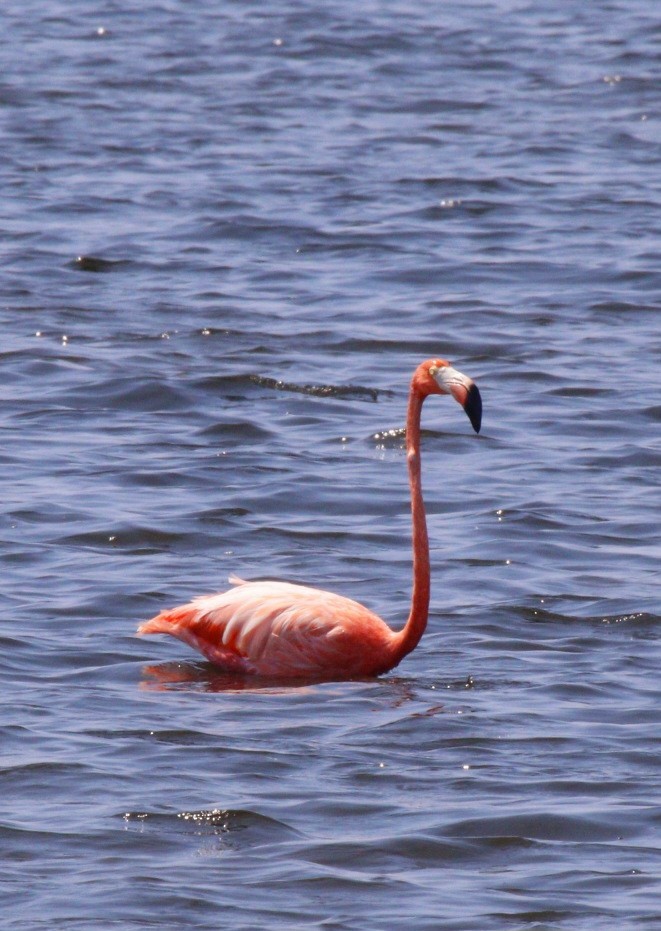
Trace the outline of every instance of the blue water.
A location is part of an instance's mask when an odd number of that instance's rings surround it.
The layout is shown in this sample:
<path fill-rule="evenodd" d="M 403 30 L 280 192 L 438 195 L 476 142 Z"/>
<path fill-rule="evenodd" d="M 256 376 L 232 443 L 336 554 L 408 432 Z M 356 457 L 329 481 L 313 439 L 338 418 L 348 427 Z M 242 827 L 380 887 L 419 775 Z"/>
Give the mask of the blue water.
<path fill-rule="evenodd" d="M 3 119 L 0 336 L 0 557 L 2 604 L 0 620 L 0 928 L 4 929 L 336 929 L 340 931 L 569 931 L 661 928 L 659 724 L 660 363 L 658 6 L 651 0 L 533 3 L 516 0 L 452 3 L 173 2 L 8 2 L 3 5 L 0 98 Z M 291 686 L 227 677 L 176 640 L 133 638 L 136 625 L 162 608 L 225 587 L 228 574 L 315 584 L 362 601 L 396 627 L 406 618 L 410 593 L 410 528 L 402 430 L 409 376 L 417 363 L 433 354 L 448 358 L 481 386 L 485 414 L 479 438 L 455 403 L 432 397 L 424 409 L 423 476 L 432 551 L 432 603 L 428 630 L 416 651 L 391 673 L 376 680 Z"/>

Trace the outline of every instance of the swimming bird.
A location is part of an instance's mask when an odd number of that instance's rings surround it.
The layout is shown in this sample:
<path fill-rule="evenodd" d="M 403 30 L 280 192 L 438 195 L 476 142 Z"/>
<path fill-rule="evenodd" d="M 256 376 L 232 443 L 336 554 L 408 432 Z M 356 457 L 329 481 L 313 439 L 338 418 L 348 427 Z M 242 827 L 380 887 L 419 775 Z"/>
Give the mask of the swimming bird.
<path fill-rule="evenodd" d="M 174 636 L 201 652 L 212 663 L 229 672 L 270 677 L 342 679 L 378 675 L 393 668 L 418 645 L 427 625 L 430 594 L 430 562 L 428 538 L 421 483 L 420 424 L 423 401 L 431 394 L 451 395 L 463 406 L 476 433 L 481 427 L 482 401 L 476 384 L 443 359 L 430 359 L 417 366 L 410 384 L 406 428 L 406 449 L 411 500 L 413 563 L 413 584 L 410 613 L 402 630 L 394 631 L 379 617 L 357 602 L 329 591 L 278 581 L 245 581 L 230 575 L 231 589 L 221 593 L 199 597 L 185 605 L 166 610 L 138 627 L 138 635 L 163 633 Z"/>

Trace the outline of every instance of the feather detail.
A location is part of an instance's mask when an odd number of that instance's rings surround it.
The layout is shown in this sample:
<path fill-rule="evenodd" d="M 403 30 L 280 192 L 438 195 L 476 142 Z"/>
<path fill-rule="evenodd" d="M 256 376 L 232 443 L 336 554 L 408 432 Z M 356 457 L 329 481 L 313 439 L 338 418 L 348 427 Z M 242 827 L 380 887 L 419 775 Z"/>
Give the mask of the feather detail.
<path fill-rule="evenodd" d="M 221 593 L 196 598 L 191 603 L 161 612 L 157 617 L 142 624 L 137 631 L 140 635 L 166 633 L 179 639 L 201 652 L 210 661 L 229 670 L 268 675 L 305 675 L 322 674 L 365 675 L 391 668 L 393 633 L 384 622 L 357 602 L 332 593 L 293 584 L 273 581 L 237 582 L 236 587 Z"/>

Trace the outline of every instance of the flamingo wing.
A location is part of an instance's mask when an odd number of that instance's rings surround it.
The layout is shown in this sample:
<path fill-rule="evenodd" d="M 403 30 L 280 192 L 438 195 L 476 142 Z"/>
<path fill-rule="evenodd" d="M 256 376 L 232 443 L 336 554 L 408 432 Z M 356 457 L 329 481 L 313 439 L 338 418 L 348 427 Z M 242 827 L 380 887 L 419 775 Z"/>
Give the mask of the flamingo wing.
<path fill-rule="evenodd" d="M 272 581 L 246 582 L 231 576 L 235 587 L 219 594 L 200 597 L 185 605 L 164 611 L 138 628 L 138 634 L 166 633 L 176 637 L 198 650 L 210 661 L 228 670 L 255 674 L 283 676 L 316 675 L 367 675 L 385 671 L 392 666 L 392 631 L 380 618 L 355 601 L 332 593 L 294 584 Z"/>

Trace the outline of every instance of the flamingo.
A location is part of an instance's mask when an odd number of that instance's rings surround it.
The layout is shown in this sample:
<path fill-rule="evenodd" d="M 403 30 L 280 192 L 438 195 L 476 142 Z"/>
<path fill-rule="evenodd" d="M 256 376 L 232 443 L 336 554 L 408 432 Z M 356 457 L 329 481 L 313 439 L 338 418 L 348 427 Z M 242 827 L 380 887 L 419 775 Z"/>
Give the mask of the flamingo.
<path fill-rule="evenodd" d="M 231 588 L 225 592 L 199 597 L 187 604 L 164 611 L 139 626 L 138 635 L 167 633 L 190 645 L 226 672 L 270 677 L 340 679 L 375 676 L 391 670 L 418 645 L 427 625 L 430 594 L 430 555 L 421 483 L 420 422 L 423 402 L 430 394 L 450 394 L 463 406 L 476 433 L 481 429 L 482 400 L 476 384 L 445 360 L 435 358 L 419 364 L 411 379 L 406 425 L 406 443 L 412 519 L 413 581 L 410 613 L 403 629 L 394 632 L 382 619 L 357 602 L 329 591 L 278 581 L 246 581 L 230 575 Z"/>

